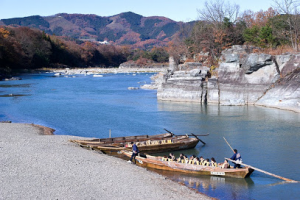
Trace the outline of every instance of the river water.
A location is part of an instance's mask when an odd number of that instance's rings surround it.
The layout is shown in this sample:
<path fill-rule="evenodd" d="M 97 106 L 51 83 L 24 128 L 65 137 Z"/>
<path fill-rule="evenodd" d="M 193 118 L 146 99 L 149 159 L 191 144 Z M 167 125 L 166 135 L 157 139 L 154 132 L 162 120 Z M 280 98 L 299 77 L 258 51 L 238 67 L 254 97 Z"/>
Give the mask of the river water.
<path fill-rule="evenodd" d="M 205 106 L 195 103 L 161 102 L 156 100 L 156 90 L 128 90 L 128 87 L 137 87 L 150 82 L 150 74 L 143 73 L 139 74 L 106 74 L 102 77 L 83 76 L 56 77 L 51 73 L 43 73 L 41 74 L 24 74 L 21 81 L 14 81 L 0 82 L 0 121 L 10 120 L 14 122 L 33 123 L 50 127 L 56 129 L 55 134 L 71 135 L 89 137 L 108 137 L 110 129 L 113 137 L 133 135 L 155 134 L 164 133 L 164 127 L 176 134 L 184 134 L 188 133 L 201 134 L 210 133 L 208 137 L 200 137 L 206 144 L 199 143 L 195 149 L 181 151 L 188 155 L 200 155 L 206 158 L 216 157 L 217 162 L 222 162 L 225 157 L 232 157 L 232 152 L 222 137 L 225 137 L 232 147 L 238 149 L 242 156 L 243 162 L 272 173 L 288 178 L 300 181 L 300 147 L 300 114 L 293 112 L 261 107 L 247 106 L 221 106 L 213 105 Z M 215 177 L 191 176 L 158 171 L 166 176 L 210 196 L 221 199 L 300 199 L 300 184 L 285 183 L 281 180 L 256 171 L 247 179 L 238 179 Z M 179 155 L 179 151 L 174 154 Z"/>

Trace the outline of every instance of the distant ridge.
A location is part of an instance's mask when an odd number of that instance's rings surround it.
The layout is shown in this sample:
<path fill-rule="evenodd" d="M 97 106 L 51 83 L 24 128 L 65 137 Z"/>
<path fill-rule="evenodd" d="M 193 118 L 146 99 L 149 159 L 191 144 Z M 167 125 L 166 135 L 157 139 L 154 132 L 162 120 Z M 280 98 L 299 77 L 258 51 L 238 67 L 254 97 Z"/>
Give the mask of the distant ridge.
<path fill-rule="evenodd" d="M 130 45 L 137 48 L 146 48 L 154 46 L 163 46 L 167 45 L 183 26 L 194 24 L 194 22 L 185 23 L 181 22 L 176 22 L 168 18 L 156 16 L 148 17 L 144 17 L 141 15 L 131 12 L 126 12 L 108 17 L 103 17 L 92 14 L 74 14 L 60 13 L 55 15 L 42 17 L 37 15 L 20 18 L 0 19 L 0 25 L 21 26 L 25 26 L 42 30 L 49 34 L 54 34 L 60 36 L 66 36 L 78 39 L 97 41 L 102 41 L 106 40 L 115 45 Z"/>

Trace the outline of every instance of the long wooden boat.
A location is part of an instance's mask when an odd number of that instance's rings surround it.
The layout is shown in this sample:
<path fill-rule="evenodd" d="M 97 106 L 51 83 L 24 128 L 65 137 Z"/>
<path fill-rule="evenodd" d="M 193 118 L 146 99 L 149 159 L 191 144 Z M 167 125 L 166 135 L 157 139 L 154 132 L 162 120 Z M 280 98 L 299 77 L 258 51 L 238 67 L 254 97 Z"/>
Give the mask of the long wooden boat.
<path fill-rule="evenodd" d="M 83 145 L 94 144 L 98 145 L 99 144 L 105 144 L 120 143 L 124 143 L 137 142 L 149 140 L 158 140 L 166 138 L 170 138 L 174 136 L 174 134 L 170 133 L 163 133 L 165 134 L 149 135 L 142 135 L 132 136 L 120 137 L 106 138 L 102 138 L 87 140 L 69 140 L 72 142 L 77 143 Z"/>
<path fill-rule="evenodd" d="M 147 155 L 145 156 L 136 156 L 136 164 L 140 166 L 152 168 L 177 172 L 185 173 L 202 175 L 217 176 L 226 177 L 241 178 L 245 178 L 251 175 L 251 174 L 254 170 L 254 169 L 247 167 L 233 169 L 235 168 L 224 168 L 208 166 L 190 164 L 186 163 L 181 163 L 174 161 L 164 161 L 163 157 L 159 156 L 155 156 Z M 120 152 L 125 156 L 129 158 L 131 157 L 132 153 L 132 152 L 124 150 Z"/>
<path fill-rule="evenodd" d="M 194 138 L 187 136 L 172 136 L 164 135 L 164 137 L 151 136 L 147 138 L 142 138 L 134 140 L 139 149 L 140 153 L 155 153 L 180 150 L 194 148 L 198 144 L 199 140 L 198 138 Z M 123 150 L 131 150 L 133 146 L 129 143 L 133 140 L 127 138 L 123 140 L 114 140 L 114 142 L 109 143 L 93 141 L 77 141 L 71 141 L 77 143 L 81 146 L 87 148 L 101 151 L 107 154 L 115 154 Z"/>

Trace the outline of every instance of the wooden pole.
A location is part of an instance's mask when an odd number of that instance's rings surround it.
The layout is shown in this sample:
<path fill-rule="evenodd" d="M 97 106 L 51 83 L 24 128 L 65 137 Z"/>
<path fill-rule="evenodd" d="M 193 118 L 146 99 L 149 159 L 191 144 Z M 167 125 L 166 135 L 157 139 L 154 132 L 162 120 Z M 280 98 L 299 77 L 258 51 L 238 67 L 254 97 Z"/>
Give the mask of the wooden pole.
<path fill-rule="evenodd" d="M 202 141 L 202 140 L 197 137 L 198 136 L 192 133 L 191 134 L 195 137 L 201 142 L 205 145 L 206 143 Z"/>
<path fill-rule="evenodd" d="M 210 134 L 205 134 L 197 135 L 199 134 L 195 134 L 193 135 L 200 136 L 208 136 Z M 182 135 L 178 135 L 178 134 L 175 136 L 184 136 L 188 135 L 189 136 L 194 136 L 192 135 L 186 134 Z"/>
<path fill-rule="evenodd" d="M 229 146 L 233 152 L 234 152 L 233 148 L 231 146 L 227 141 L 225 138 L 226 137 L 223 137 L 225 141 Z"/>
<path fill-rule="evenodd" d="M 243 163 L 237 162 L 228 158 L 224 158 L 227 160 L 231 161 L 231 162 L 243 165 L 247 167 L 249 167 L 255 170 L 266 174 L 272 176 L 286 181 L 289 182 L 297 183 L 299 181 L 297 181 L 290 179 L 279 176 L 268 172 L 257 168 Z"/>

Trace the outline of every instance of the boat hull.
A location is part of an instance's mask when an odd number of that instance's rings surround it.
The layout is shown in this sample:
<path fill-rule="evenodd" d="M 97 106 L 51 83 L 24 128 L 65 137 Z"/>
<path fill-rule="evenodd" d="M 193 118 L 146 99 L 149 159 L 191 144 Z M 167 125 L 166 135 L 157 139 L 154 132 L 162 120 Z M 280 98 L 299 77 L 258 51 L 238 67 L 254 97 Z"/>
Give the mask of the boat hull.
<path fill-rule="evenodd" d="M 140 153 L 158 153 L 165 152 L 182 150 L 194 148 L 198 143 L 200 141 L 194 138 L 189 138 L 189 139 L 174 143 L 170 143 L 153 145 L 138 146 Z M 119 147 L 111 145 L 92 145 L 88 144 L 90 145 L 80 145 L 83 147 L 87 147 L 87 148 L 101 151 L 106 154 L 116 154 L 122 150 L 126 150 L 131 151 L 132 147 Z"/>
<path fill-rule="evenodd" d="M 176 172 L 192 174 L 200 175 L 213 176 L 227 177 L 238 178 L 245 178 L 251 175 L 251 174 L 254 170 L 251 168 L 238 168 L 236 169 L 232 168 L 226 169 L 222 169 L 218 167 L 205 166 L 199 165 L 195 165 L 183 163 L 179 163 L 172 161 L 163 161 L 162 162 L 161 157 L 158 157 L 147 155 L 147 158 L 146 158 L 139 156 L 136 157 L 136 164 L 143 167 L 151 168 L 155 169 L 166 170 Z M 122 154 L 127 157 L 131 157 L 131 152 L 126 151 L 122 151 Z"/>

